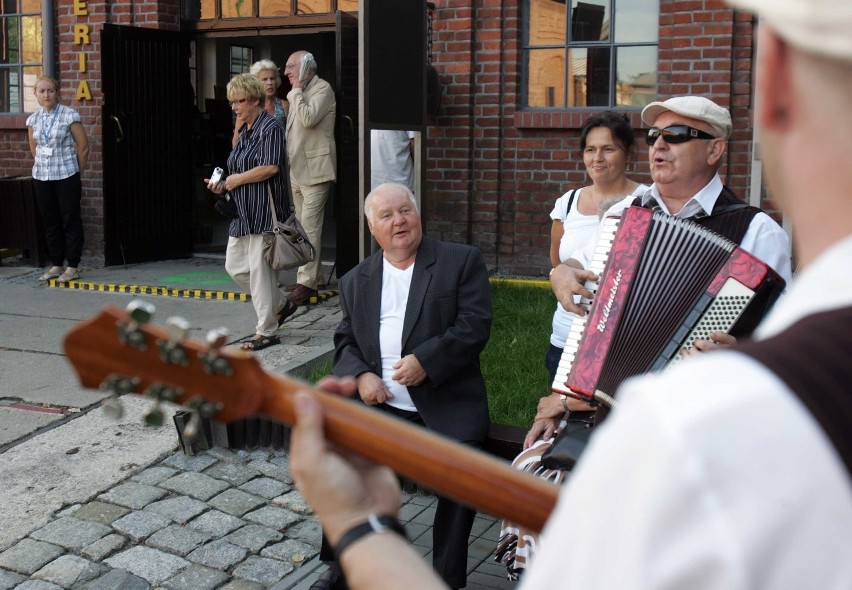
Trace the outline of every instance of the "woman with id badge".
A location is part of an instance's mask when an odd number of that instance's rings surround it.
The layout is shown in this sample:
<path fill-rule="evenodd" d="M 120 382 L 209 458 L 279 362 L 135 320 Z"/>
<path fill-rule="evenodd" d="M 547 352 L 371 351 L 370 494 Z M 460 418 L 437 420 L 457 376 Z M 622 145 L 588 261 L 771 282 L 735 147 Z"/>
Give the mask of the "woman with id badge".
<path fill-rule="evenodd" d="M 32 173 L 35 197 L 44 223 L 48 254 L 52 265 L 39 279 L 43 281 L 55 279 L 62 284 L 79 278 L 78 267 L 82 256 L 84 239 L 81 215 L 82 186 L 80 174 L 86 165 L 89 152 L 88 141 L 77 111 L 59 103 L 59 83 L 49 76 L 42 76 L 37 79 L 34 90 L 40 108 L 27 118 L 29 143 L 34 162 Z M 62 270 L 67 259 L 68 266 Z"/>

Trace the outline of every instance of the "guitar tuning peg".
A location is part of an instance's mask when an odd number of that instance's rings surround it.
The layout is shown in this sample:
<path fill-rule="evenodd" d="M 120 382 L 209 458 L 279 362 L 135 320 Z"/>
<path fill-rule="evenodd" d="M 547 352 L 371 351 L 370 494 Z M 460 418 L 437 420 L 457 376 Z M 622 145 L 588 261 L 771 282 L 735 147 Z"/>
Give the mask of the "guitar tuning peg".
<path fill-rule="evenodd" d="M 221 327 L 209 331 L 206 336 L 206 340 L 210 348 L 208 351 L 199 353 L 199 358 L 205 371 L 209 374 L 230 376 L 233 372 L 233 368 L 230 361 L 225 357 L 220 354 L 221 348 L 226 344 L 229 337 L 229 333 L 227 329 Z"/>
<path fill-rule="evenodd" d="M 143 423 L 149 427 L 161 427 L 165 421 L 165 415 L 161 407 L 159 400 L 156 400 L 150 409 L 143 414 Z"/>
<path fill-rule="evenodd" d="M 149 302 L 139 299 L 133 299 L 126 307 L 126 312 L 128 313 L 135 323 L 140 325 L 149 322 L 155 311 L 155 306 Z"/>
<path fill-rule="evenodd" d="M 216 328 L 209 331 L 206 336 L 206 341 L 211 349 L 217 350 L 221 348 L 226 344 L 230 334 L 226 328 L 220 327 L 221 328 Z"/>
<path fill-rule="evenodd" d="M 102 409 L 103 413 L 110 419 L 115 420 L 119 420 L 124 414 L 123 406 L 118 396 L 113 395 L 101 401 Z"/>
<path fill-rule="evenodd" d="M 131 346 L 141 351 L 147 350 L 146 336 L 138 327 L 150 321 L 155 311 L 154 305 L 141 299 L 134 299 L 127 305 L 126 310 L 131 319 L 128 323 L 120 322 L 118 326 L 118 335 L 119 339 L 123 344 Z"/>
<path fill-rule="evenodd" d="M 167 319 L 165 323 L 165 329 L 169 337 L 169 342 L 158 341 L 158 345 L 160 349 L 161 357 L 164 361 L 183 366 L 189 365 L 189 359 L 186 350 L 181 343 L 185 339 L 190 327 L 189 322 L 181 317 L 174 316 Z"/>

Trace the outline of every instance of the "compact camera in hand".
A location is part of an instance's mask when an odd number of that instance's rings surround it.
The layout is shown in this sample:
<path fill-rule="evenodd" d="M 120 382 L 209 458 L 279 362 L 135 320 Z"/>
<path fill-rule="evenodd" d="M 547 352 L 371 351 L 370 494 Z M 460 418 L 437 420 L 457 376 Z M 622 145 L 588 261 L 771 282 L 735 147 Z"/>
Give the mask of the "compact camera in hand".
<path fill-rule="evenodd" d="M 220 167 L 216 167 L 213 172 L 210 178 L 210 183 L 213 184 L 220 182 L 224 170 Z"/>

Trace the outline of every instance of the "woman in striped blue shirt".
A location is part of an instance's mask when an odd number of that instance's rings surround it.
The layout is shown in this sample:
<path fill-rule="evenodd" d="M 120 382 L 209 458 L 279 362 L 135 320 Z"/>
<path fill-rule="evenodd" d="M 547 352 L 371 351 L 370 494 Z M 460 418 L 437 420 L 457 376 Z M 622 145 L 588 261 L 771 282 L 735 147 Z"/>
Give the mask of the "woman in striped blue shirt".
<path fill-rule="evenodd" d="M 238 74 L 227 84 L 227 95 L 236 116 L 236 125 L 239 135 L 227 162 L 227 175 L 214 184 L 205 179 L 210 190 L 218 194 L 226 193 L 236 207 L 237 215 L 230 223 L 225 265 L 227 271 L 239 286 L 250 293 L 257 318 L 256 335 L 241 344 L 244 350 L 260 350 L 281 342 L 275 333 L 285 319 L 295 311 L 295 306 L 289 306 L 278 284 L 278 272 L 272 269 L 263 257 L 264 233 L 272 231 L 271 194 L 277 219 L 283 220 L 287 218 L 290 206 L 282 159 L 285 153 L 285 132 L 280 123 L 264 110 L 266 96 L 260 80 L 252 74 Z"/>
<path fill-rule="evenodd" d="M 34 191 L 44 225 L 48 253 L 52 266 L 41 276 L 40 280 L 56 279 L 59 283 L 79 279 L 78 267 L 82 256 L 84 238 L 81 214 L 82 187 L 80 173 L 85 169 L 89 152 L 87 137 L 76 110 L 59 103 L 59 83 L 49 76 L 42 76 L 37 79 L 34 90 L 40 108 L 26 119 L 30 149 L 34 159 L 32 174 L 34 181 Z M 68 265 L 63 272 L 63 265 L 67 259 Z"/>

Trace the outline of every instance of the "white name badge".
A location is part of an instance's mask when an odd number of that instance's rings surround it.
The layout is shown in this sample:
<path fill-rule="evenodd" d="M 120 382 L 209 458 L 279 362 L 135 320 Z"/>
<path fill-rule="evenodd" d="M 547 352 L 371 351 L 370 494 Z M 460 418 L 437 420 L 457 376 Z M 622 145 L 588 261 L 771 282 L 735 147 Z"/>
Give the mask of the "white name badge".
<path fill-rule="evenodd" d="M 53 155 L 53 151 L 52 147 L 44 146 L 42 147 L 41 148 L 41 155 L 45 157 L 49 157 Z"/>

